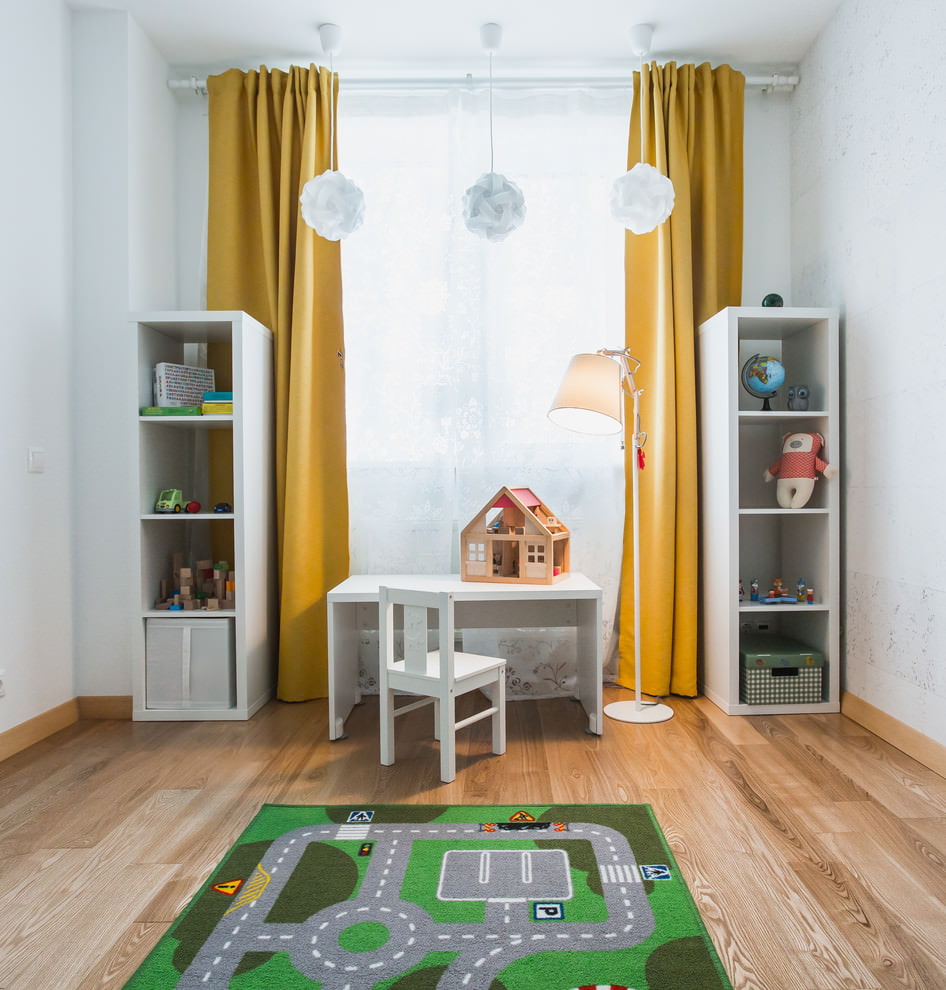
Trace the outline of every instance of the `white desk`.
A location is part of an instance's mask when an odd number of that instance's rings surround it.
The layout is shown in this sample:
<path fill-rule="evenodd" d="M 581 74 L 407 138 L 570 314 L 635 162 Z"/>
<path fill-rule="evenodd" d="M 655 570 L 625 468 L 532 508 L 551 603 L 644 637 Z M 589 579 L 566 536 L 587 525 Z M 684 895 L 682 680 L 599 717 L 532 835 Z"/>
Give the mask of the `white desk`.
<path fill-rule="evenodd" d="M 344 723 L 353 706 L 361 701 L 358 679 L 358 648 L 361 629 L 378 629 L 377 604 L 381 585 L 452 592 L 455 603 L 456 629 L 569 627 L 576 628 L 578 698 L 588 717 L 588 733 L 601 735 L 603 727 L 602 698 L 602 590 L 582 574 L 574 573 L 549 586 L 460 581 L 459 575 L 358 575 L 349 578 L 328 592 L 328 656 L 330 740 L 344 738 Z"/>

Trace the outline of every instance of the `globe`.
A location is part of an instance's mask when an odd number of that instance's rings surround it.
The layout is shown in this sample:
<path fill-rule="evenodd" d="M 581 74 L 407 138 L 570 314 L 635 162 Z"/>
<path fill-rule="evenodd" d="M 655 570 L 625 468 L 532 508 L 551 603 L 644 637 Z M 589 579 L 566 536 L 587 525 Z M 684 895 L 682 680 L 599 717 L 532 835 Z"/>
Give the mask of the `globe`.
<path fill-rule="evenodd" d="M 745 362 L 742 368 L 741 377 L 742 385 L 751 396 L 763 399 L 762 410 L 770 412 L 771 408 L 769 399 L 776 394 L 777 390 L 785 381 L 785 370 L 780 361 L 773 357 L 755 354 Z"/>

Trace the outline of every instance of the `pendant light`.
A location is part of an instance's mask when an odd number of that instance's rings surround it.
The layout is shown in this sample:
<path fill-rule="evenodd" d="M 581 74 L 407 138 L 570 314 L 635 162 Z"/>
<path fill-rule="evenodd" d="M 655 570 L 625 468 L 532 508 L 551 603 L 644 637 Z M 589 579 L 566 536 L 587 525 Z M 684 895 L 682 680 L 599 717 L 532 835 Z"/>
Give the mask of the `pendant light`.
<path fill-rule="evenodd" d="M 490 144 L 490 171 L 479 178 L 465 193 L 463 201 L 463 214 L 466 227 L 472 232 L 491 241 L 500 241 L 523 223 L 525 212 L 524 197 L 519 187 L 504 176 L 495 172 L 493 157 L 492 56 L 501 47 L 502 27 L 494 22 L 481 25 L 481 38 L 482 46 L 489 56 L 489 122 Z"/>
<path fill-rule="evenodd" d="M 335 145 L 335 90 L 334 55 L 340 50 L 341 30 L 338 25 L 327 23 L 319 26 L 319 33 L 323 52 L 329 55 L 331 84 L 330 103 L 330 168 L 304 183 L 300 197 L 301 211 L 304 221 L 326 240 L 338 241 L 352 233 L 362 224 L 364 215 L 364 195 L 360 188 L 337 169 Z"/>
<path fill-rule="evenodd" d="M 653 166 L 641 161 L 613 183 L 610 201 L 612 216 L 635 235 L 649 233 L 669 217 L 673 209 L 675 194 L 671 180 Z M 654 28 L 647 24 L 640 24 L 631 29 L 632 48 L 639 58 L 640 83 L 639 90 L 641 137 L 640 155 L 646 158 L 644 132 L 643 59 L 650 52 Z"/>

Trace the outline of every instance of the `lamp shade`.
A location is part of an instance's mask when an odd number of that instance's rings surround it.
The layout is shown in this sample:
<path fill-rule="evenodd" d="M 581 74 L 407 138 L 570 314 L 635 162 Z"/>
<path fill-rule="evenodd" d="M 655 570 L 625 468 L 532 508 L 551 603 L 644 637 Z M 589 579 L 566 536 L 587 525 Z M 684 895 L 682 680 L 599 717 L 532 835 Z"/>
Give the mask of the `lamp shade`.
<path fill-rule="evenodd" d="M 364 216 L 364 194 L 356 184 L 338 170 L 326 170 L 306 182 L 300 196 L 301 211 L 304 221 L 326 240 L 337 241 L 349 235 L 361 226 Z"/>
<path fill-rule="evenodd" d="M 518 186 L 503 175 L 491 172 L 483 175 L 465 193 L 463 203 L 463 214 L 466 227 L 472 232 L 493 242 L 502 240 L 523 223 L 526 210 L 523 194 Z"/>
<path fill-rule="evenodd" d="M 572 357 L 547 416 L 559 426 L 578 432 L 603 436 L 619 433 L 623 427 L 623 392 L 621 386 L 622 367 L 610 357 L 600 354 L 579 354 Z"/>
<path fill-rule="evenodd" d="M 637 163 L 632 169 L 614 181 L 611 194 L 612 217 L 633 233 L 638 235 L 651 232 L 669 217 L 674 206 L 675 192 L 671 180 L 649 164 Z"/>

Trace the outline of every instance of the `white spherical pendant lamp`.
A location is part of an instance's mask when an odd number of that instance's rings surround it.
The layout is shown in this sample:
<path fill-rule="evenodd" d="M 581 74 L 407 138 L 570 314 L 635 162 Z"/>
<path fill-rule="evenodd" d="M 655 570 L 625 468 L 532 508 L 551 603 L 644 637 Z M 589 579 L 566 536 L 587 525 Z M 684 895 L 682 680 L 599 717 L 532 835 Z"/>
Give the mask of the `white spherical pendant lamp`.
<path fill-rule="evenodd" d="M 494 171 L 493 154 L 492 65 L 492 56 L 499 49 L 502 35 L 501 25 L 489 23 L 481 26 L 481 39 L 484 50 L 489 54 L 489 121 L 490 143 L 490 171 L 482 176 L 465 191 L 463 202 L 463 217 L 467 230 L 492 242 L 500 241 L 523 224 L 526 210 L 523 193 L 518 186 L 503 175 Z"/>
<path fill-rule="evenodd" d="M 673 209 L 675 196 L 674 188 L 670 179 L 653 166 L 642 161 L 613 182 L 610 201 L 612 217 L 633 233 L 639 235 L 649 233 L 669 218 Z M 640 23 L 631 30 L 632 46 L 639 59 L 640 83 L 639 91 L 641 132 L 641 156 L 645 154 L 643 99 L 643 59 L 650 51 L 653 34 L 653 26 Z"/>
<path fill-rule="evenodd" d="M 333 89 L 330 100 L 330 168 L 308 180 L 303 186 L 300 197 L 300 206 L 303 220 L 323 238 L 330 241 L 339 241 L 359 228 L 363 223 L 365 207 L 364 194 L 358 186 L 335 167 L 335 135 L 334 56 L 340 50 L 341 30 L 338 25 L 327 23 L 318 27 L 323 51 L 330 56 L 330 72 Z"/>

